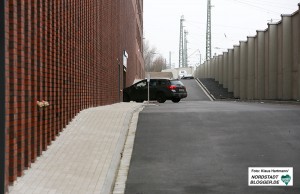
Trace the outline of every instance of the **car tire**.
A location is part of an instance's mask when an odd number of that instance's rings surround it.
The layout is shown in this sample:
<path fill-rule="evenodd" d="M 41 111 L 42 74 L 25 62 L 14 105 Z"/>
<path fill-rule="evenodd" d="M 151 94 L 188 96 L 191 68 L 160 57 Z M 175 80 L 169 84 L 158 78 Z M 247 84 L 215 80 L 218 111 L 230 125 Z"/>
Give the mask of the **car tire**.
<path fill-rule="evenodd" d="M 123 96 L 123 102 L 130 102 L 130 98 L 128 94 L 125 93 Z"/>
<path fill-rule="evenodd" d="M 178 98 L 174 98 L 173 97 L 172 102 L 177 103 L 182 99 Z"/>
<path fill-rule="evenodd" d="M 164 103 L 166 100 L 166 98 L 164 94 L 162 93 L 158 93 L 157 96 L 157 101 L 160 103 Z"/>

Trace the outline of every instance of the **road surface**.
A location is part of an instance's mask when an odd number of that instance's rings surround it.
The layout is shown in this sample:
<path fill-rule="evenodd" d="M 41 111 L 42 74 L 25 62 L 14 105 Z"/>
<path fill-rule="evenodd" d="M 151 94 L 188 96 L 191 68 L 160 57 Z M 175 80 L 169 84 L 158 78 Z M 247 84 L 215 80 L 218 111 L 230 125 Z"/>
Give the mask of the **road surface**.
<path fill-rule="evenodd" d="M 153 106 L 148 106 L 140 113 L 132 158 L 126 188 L 126 194 L 207 194 L 213 193 L 230 194 L 242 194 L 253 193 L 257 194 L 280 193 L 299 193 L 300 189 L 300 119 L 300 107 L 296 105 L 270 104 L 231 102 L 217 102 L 205 101 L 201 96 L 197 102 L 195 95 L 190 97 L 192 101 L 182 101 L 177 104 L 170 102 Z M 293 167 L 294 171 L 293 177 L 294 181 L 294 187 L 248 187 L 248 167 Z M 193 80 L 187 80 L 186 85 L 193 84 Z M 191 94 L 198 93 L 192 90 Z"/>
<path fill-rule="evenodd" d="M 196 80 L 181 80 L 181 81 L 186 87 L 188 95 L 187 98 L 183 99 L 183 101 L 210 101 L 210 100 L 200 88 L 198 82 L 197 84 Z"/>

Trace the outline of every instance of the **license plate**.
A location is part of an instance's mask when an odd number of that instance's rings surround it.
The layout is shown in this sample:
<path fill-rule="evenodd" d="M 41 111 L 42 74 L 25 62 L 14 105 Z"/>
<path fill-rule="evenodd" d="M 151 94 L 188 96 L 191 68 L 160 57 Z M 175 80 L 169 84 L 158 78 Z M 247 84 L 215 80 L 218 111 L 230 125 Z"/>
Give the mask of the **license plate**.
<path fill-rule="evenodd" d="M 179 92 L 184 92 L 184 89 L 179 89 Z"/>

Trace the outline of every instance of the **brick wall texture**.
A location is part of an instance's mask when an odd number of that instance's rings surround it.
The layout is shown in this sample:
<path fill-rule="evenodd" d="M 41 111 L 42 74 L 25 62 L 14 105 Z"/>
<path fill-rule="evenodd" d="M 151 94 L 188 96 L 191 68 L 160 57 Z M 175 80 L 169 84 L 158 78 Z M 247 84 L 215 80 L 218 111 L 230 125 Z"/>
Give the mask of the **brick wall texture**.
<path fill-rule="evenodd" d="M 6 185 L 13 183 L 18 177 L 23 175 L 25 169 L 29 168 L 48 146 L 79 111 L 87 108 L 119 102 L 122 97 L 120 90 L 123 86 L 132 84 L 135 78 L 144 78 L 144 66 L 142 54 L 143 23 L 142 19 L 143 7 L 143 0 L 29 0 L 5 0 L 6 62 L 5 66 L 6 84 Z M 124 49 L 128 54 L 127 68 L 124 72 L 123 61 L 123 53 Z M 39 107 L 36 102 L 43 100 L 49 102 L 49 106 Z"/>

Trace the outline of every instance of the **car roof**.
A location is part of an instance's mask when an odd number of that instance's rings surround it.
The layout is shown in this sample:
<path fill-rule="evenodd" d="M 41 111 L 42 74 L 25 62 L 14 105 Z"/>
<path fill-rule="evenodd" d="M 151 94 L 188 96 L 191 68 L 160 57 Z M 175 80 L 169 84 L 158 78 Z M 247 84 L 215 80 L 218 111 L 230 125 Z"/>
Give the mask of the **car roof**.
<path fill-rule="evenodd" d="M 164 77 L 152 77 L 149 79 L 163 79 L 172 80 L 170 78 Z"/>

